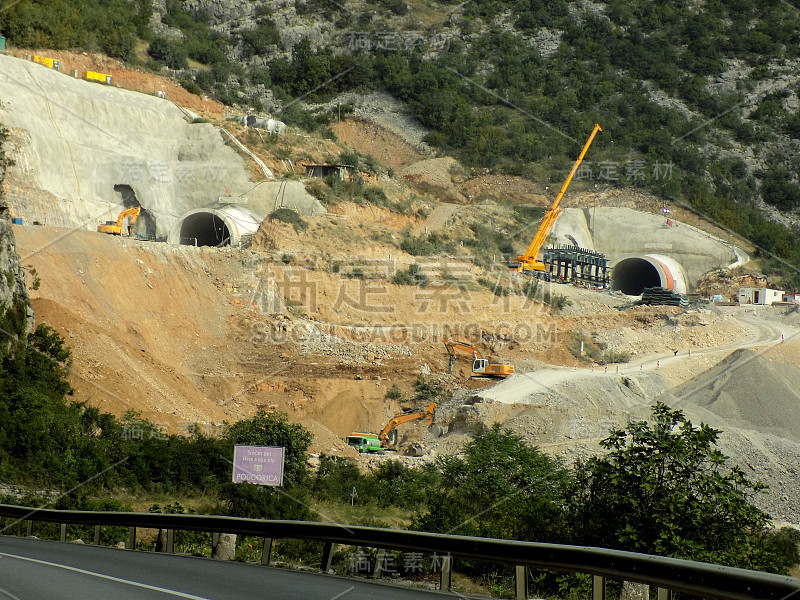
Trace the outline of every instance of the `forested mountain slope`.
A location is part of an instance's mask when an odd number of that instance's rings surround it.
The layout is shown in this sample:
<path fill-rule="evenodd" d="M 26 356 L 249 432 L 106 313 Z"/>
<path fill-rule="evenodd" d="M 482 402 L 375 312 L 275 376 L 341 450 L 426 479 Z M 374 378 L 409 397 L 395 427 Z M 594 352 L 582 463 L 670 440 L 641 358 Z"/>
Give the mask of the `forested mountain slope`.
<path fill-rule="evenodd" d="M 323 127 L 340 112 L 313 108 L 345 91 L 368 92 L 383 89 L 405 103 L 428 130 L 427 142 L 472 166 L 523 175 L 543 183 L 560 182 L 595 121 L 604 128 L 579 176 L 603 186 L 645 187 L 669 201 L 682 202 L 756 243 L 768 259 L 764 264 L 788 277 L 787 287 L 800 283 L 793 266 L 800 265 L 800 250 L 795 246 L 800 170 L 800 2 L 793 0 L 755 3 L 621 0 L 601 2 L 470 0 L 462 4 L 427 0 L 359 2 L 323 0 L 265 2 L 242 0 L 86 0 L 80 2 L 24 0 L 0 14 L 0 29 L 13 45 L 39 47 L 83 47 L 169 71 L 190 90 L 208 93 L 225 102 L 272 113 L 287 122 L 311 129 Z"/>

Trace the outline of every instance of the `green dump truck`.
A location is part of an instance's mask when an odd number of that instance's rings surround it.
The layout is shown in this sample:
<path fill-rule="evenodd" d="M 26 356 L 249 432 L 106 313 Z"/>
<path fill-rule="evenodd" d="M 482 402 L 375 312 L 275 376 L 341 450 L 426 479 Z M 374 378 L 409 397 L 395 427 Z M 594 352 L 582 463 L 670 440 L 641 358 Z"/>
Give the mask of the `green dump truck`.
<path fill-rule="evenodd" d="M 345 438 L 346 443 L 357 450 L 360 453 L 373 453 L 382 454 L 383 452 L 378 436 L 375 434 L 360 433 L 354 432 Z"/>

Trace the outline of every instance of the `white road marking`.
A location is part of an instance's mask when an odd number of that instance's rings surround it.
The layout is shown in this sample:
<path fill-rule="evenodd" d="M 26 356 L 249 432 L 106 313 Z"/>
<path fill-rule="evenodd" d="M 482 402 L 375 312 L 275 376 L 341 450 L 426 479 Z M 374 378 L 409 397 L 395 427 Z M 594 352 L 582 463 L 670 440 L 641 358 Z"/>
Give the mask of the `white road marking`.
<path fill-rule="evenodd" d="M 0 557 L 12 558 L 62 569 L 107 580 L 132 586 L 159 592 L 173 596 L 193 600 L 209 600 L 206 598 L 202 597 L 141 583 L 98 573 L 60 564 L 27 557 L 4 553 L 0 552 Z"/>

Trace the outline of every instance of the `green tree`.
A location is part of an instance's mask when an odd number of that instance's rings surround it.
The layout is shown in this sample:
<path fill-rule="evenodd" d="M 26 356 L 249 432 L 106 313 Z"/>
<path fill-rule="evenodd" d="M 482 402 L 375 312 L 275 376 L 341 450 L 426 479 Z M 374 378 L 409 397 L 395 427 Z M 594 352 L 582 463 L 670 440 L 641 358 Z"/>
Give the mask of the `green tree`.
<path fill-rule="evenodd" d="M 527 445 L 521 437 L 495 424 L 490 430 L 479 433 L 466 447 L 463 456 L 444 457 L 438 461 L 440 472 L 439 485 L 430 490 L 426 498 L 429 511 L 415 515 L 413 528 L 428 531 L 534 541 L 562 541 L 566 526 L 563 516 L 564 491 L 570 478 L 569 473 L 555 460 L 533 447 Z"/>
<path fill-rule="evenodd" d="M 360 487 L 361 476 L 357 465 L 342 457 L 327 455 L 323 453 L 320 457 L 320 464 L 316 476 L 313 481 L 312 489 L 316 497 L 335 502 L 342 503 L 346 502 L 355 486 Z"/>
<path fill-rule="evenodd" d="M 782 210 L 791 210 L 800 205 L 800 187 L 791 181 L 791 173 L 785 168 L 780 167 L 761 172 L 761 176 L 762 180 L 761 187 L 762 196 L 766 202 Z"/>
<path fill-rule="evenodd" d="M 150 43 L 147 52 L 152 58 L 165 64 L 170 68 L 175 69 L 180 69 L 188 67 L 187 57 L 185 52 L 178 44 L 173 41 L 163 37 L 156 37 Z"/>
<path fill-rule="evenodd" d="M 716 447 L 720 432 L 705 424 L 696 427 L 679 412 L 659 402 L 652 409 L 652 424 L 642 421 L 630 422 L 625 429 L 614 430 L 600 445 L 609 451 L 606 456 L 592 458 L 576 467 L 575 487 L 571 495 L 570 521 L 574 526 L 577 543 L 753 568 L 770 568 L 776 565 L 755 534 L 762 531 L 769 517 L 749 502 L 751 496 L 764 488 L 762 484 L 750 481 L 738 467 L 728 465 L 726 456 Z"/>

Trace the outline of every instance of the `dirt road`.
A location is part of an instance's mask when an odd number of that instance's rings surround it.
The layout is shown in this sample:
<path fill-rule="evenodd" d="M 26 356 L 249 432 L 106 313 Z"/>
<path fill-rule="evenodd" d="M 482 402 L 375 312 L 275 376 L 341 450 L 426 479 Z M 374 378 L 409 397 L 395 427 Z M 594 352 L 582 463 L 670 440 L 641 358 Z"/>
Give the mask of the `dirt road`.
<path fill-rule="evenodd" d="M 800 330 L 768 319 L 764 312 L 754 314 L 758 309 L 743 307 L 726 308 L 725 314 L 729 318 L 735 319 L 749 334 L 749 338 L 741 342 L 698 349 L 689 352 L 650 354 L 632 363 L 577 368 L 553 367 L 526 373 L 518 373 L 496 385 L 481 391 L 479 396 L 489 401 L 506 404 L 529 404 L 537 394 L 548 393 L 556 393 L 555 386 L 565 382 L 579 382 L 584 385 L 587 379 L 614 375 L 661 371 L 679 364 L 705 357 L 711 357 L 729 353 L 741 348 L 756 348 L 775 345 L 787 340 L 800 336 Z"/>

